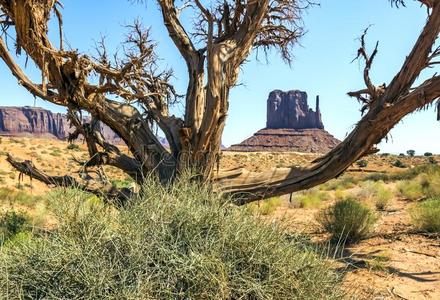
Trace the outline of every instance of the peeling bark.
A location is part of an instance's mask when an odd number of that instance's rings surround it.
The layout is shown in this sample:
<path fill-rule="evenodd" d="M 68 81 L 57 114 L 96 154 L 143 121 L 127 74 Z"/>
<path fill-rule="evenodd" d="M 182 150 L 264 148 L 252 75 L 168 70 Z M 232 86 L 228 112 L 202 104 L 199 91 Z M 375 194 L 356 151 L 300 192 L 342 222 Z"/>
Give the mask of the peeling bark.
<path fill-rule="evenodd" d="M 79 132 L 85 137 L 91 159 L 85 163 L 86 167 L 113 166 L 122 170 L 141 184 L 143 180 L 142 174 L 156 174 L 165 185 L 187 168 L 197 172 L 200 181 L 213 183 L 215 189 L 230 195 L 240 204 L 310 188 L 340 175 L 355 161 L 371 152 L 374 148 L 403 117 L 437 100 L 440 95 L 440 80 L 437 75 L 415 88 L 414 83 L 424 69 L 437 65 L 440 49 L 433 50 L 440 28 L 440 1 L 421 0 L 428 10 L 428 20 L 413 48 L 400 70 L 388 85 L 375 86 L 370 77 L 378 43 L 371 54 L 366 51 L 365 32 L 362 37 L 358 58 L 365 59 L 364 80 L 366 87 L 348 94 L 363 103 L 363 117 L 347 138 L 337 147 L 305 168 L 286 168 L 257 173 L 240 170 L 214 172 L 220 156 L 221 139 L 228 112 L 230 90 L 236 85 L 240 68 L 254 48 L 277 48 L 288 63 L 291 58 L 290 48 L 303 33 L 300 23 L 301 7 L 311 4 L 308 0 L 213 1 L 210 10 L 199 0 L 189 1 L 195 14 L 195 32 L 187 32 L 179 19 L 179 11 L 172 0 L 158 0 L 165 26 L 171 39 L 186 62 L 189 81 L 184 101 L 185 111 L 183 118 L 169 116 L 169 107 L 178 96 L 169 82 L 172 72 L 168 71 L 157 72 L 154 44 L 150 42 L 148 30 L 144 30 L 138 22 L 130 26 L 131 32 L 124 43 L 129 46 L 123 57 L 112 61 L 108 55 L 103 41 L 98 48 L 98 59 L 62 49 L 62 37 L 59 50 L 50 41 L 47 35 L 49 16 L 56 7 L 58 0 L 0 0 L 0 26 L 15 29 L 18 53 L 24 51 L 42 72 L 42 83 L 34 83 L 16 63 L 5 42 L 0 37 L 0 57 L 23 86 L 36 97 L 66 107 L 75 112 L 88 111 L 94 120 L 103 122 L 122 138 L 130 150 L 131 156 L 123 154 L 116 147 L 105 142 L 92 124 L 85 124 L 79 119 L 73 122 Z M 9 162 L 16 168 L 36 179 L 52 185 L 69 186 L 79 183 L 69 176 L 58 177 L 46 175 L 28 163 L 9 158 Z M 161 128 L 170 144 L 170 149 L 163 148 L 151 127 L 152 122 Z M 59 31 L 62 32 L 62 14 L 58 9 L 54 12 L 59 20 Z M 100 77 L 97 85 L 91 78 L 92 73 Z M 119 96 L 123 101 L 116 101 L 110 96 Z M 199 37 L 199 43 L 192 42 L 194 36 Z M 394 4 L 404 4 L 403 0 L 397 0 Z"/>

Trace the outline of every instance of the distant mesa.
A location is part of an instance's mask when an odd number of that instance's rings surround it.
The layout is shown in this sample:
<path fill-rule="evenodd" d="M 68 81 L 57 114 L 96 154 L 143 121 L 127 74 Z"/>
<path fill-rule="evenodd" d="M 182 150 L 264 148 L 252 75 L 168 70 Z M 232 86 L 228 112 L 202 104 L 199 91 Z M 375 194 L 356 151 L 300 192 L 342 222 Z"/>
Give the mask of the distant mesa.
<path fill-rule="evenodd" d="M 16 136 L 50 138 L 63 140 L 68 138 L 69 133 L 74 130 L 70 127 L 66 114 L 54 113 L 49 110 L 37 107 L 32 107 L 26 106 L 24 107 L 0 107 L 0 136 Z M 123 141 L 107 126 L 101 123 L 101 131 L 106 140 L 112 143 L 122 143 Z"/>
<path fill-rule="evenodd" d="M 285 92 L 278 90 L 270 92 L 267 102 L 267 124 L 266 128 L 271 129 L 291 128 L 292 129 L 312 129 L 310 128 L 324 129 L 324 124 L 323 126 L 319 105 L 319 96 L 317 96 L 316 103 L 316 110 L 314 111 L 310 108 L 309 108 L 307 100 L 308 97 L 306 92 L 296 90 Z"/>
<path fill-rule="evenodd" d="M 316 99 L 315 112 L 308 106 L 308 97 L 306 92 L 295 90 L 285 92 L 278 90 L 270 92 L 267 102 L 267 115 L 266 128 L 260 130 L 251 137 L 239 144 L 233 145 L 226 150 L 233 151 L 253 152 L 256 151 L 288 151 L 310 153 L 325 153 L 332 149 L 340 143 L 340 141 L 324 130 L 320 108 L 320 100 L 318 95 Z"/>

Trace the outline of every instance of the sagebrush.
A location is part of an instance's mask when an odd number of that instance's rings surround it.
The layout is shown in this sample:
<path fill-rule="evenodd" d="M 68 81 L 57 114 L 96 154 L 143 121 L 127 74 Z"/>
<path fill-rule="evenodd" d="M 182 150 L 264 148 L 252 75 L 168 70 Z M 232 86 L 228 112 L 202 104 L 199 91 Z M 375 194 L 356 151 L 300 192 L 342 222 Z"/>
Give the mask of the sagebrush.
<path fill-rule="evenodd" d="M 58 224 L 58 230 L 4 247 L 0 254 L 0 293 L 10 299 L 238 299 L 337 299 L 341 297 L 338 275 L 330 270 L 329 265 L 314 249 L 273 224 L 267 224 L 255 217 L 246 210 L 230 205 L 228 201 L 213 193 L 207 188 L 180 181 L 172 187 L 165 188 L 153 180 L 149 180 L 142 195 L 132 201 L 129 207 L 119 210 L 104 205 L 97 197 L 92 198 L 76 191 L 59 192 L 50 198 Z"/>

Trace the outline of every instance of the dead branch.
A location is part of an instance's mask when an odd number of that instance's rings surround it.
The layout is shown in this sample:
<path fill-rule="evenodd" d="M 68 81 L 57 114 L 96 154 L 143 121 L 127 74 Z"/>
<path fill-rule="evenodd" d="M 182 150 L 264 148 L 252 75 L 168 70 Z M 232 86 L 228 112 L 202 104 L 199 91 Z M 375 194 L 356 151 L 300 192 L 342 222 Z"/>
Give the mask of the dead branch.
<path fill-rule="evenodd" d="M 36 168 L 31 161 L 27 160 L 20 162 L 8 154 L 7 161 L 17 170 L 21 173 L 46 184 L 49 186 L 56 187 L 75 188 L 89 193 L 97 195 L 115 203 L 122 205 L 127 202 L 128 199 L 133 196 L 134 192 L 127 188 L 121 189 L 117 189 L 112 186 L 108 186 L 99 188 L 93 188 L 87 185 L 80 184 L 75 178 L 67 175 L 61 176 L 50 176 Z"/>

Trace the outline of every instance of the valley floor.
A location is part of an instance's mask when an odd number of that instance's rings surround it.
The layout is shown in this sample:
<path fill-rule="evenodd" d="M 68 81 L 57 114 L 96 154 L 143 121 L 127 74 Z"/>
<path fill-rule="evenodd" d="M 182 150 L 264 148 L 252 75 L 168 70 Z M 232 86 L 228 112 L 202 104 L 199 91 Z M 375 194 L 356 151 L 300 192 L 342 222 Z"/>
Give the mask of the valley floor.
<path fill-rule="evenodd" d="M 392 198 L 386 208 L 382 210 L 375 209 L 373 196 L 368 191 L 371 187 L 371 181 L 367 177 L 376 174 L 399 174 L 419 165 L 428 164 L 428 157 L 400 157 L 389 155 L 375 155 L 366 158 L 367 166 L 354 165 L 346 175 L 310 192 L 321 194 L 319 201 L 299 202 L 296 195 L 282 197 L 273 207 L 263 209 L 264 202 L 253 204 L 260 217 L 269 222 L 279 222 L 291 232 L 302 233 L 310 237 L 313 243 L 322 248 L 335 263 L 335 267 L 345 271 L 344 284 L 349 296 L 371 299 L 434 299 L 440 299 L 440 235 L 423 233 L 415 228 L 410 216 L 410 209 L 419 201 L 423 201 L 424 196 L 410 200 L 398 191 L 406 181 L 393 180 L 379 183 L 392 192 Z M 52 175 L 77 175 L 80 169 L 74 160 L 87 160 L 86 147 L 81 144 L 69 148 L 67 143 L 61 141 L 38 139 L 2 137 L 0 143 L 0 198 L 16 192 L 35 196 L 44 195 L 49 190 L 45 185 L 25 178 L 19 183 L 19 175 L 5 160 L 5 155 L 9 153 L 18 158 L 32 160 L 38 167 Z M 326 234 L 322 232 L 315 219 L 316 214 L 323 208 L 332 204 L 343 195 L 351 195 L 359 198 L 379 215 L 379 220 L 371 237 L 355 245 L 337 249 L 329 246 Z M 224 169 L 243 167 L 257 171 L 273 167 L 285 167 L 293 165 L 303 165 L 317 157 L 312 154 L 288 153 L 254 153 L 224 152 L 220 167 Z M 16 204 L 0 199 L 0 214 L 7 210 L 16 209 L 31 209 L 30 214 L 35 214 L 36 207 L 21 203 Z M 129 179 L 123 174 L 110 168 L 106 168 L 107 175 L 115 185 L 129 184 Z M 395 166 L 398 159 L 407 168 L 399 168 Z M 48 217 L 45 226 L 54 226 Z"/>

